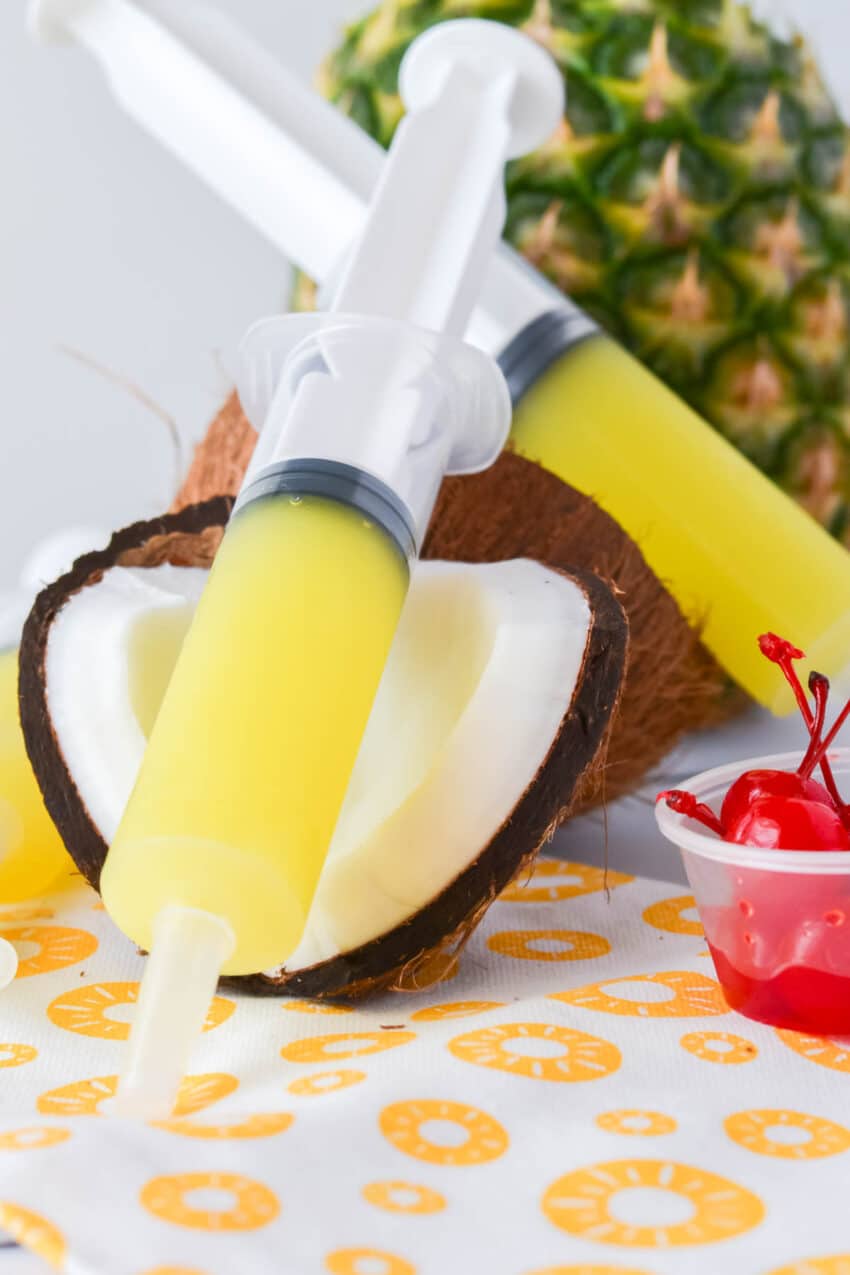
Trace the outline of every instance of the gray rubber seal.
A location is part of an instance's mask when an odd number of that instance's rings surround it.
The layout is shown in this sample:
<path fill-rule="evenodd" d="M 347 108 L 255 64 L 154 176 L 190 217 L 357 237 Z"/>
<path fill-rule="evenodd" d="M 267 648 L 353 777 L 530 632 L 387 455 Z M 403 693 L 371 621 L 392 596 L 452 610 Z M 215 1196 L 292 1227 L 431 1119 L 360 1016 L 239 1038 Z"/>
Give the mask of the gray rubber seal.
<path fill-rule="evenodd" d="M 513 404 L 517 404 L 550 366 L 572 347 L 591 336 L 599 334 L 600 329 L 592 319 L 577 307 L 564 307 L 540 315 L 514 337 L 499 357 L 498 362 L 508 384 Z"/>
<path fill-rule="evenodd" d="M 374 475 L 347 464 L 319 459 L 299 459 L 277 463 L 262 471 L 240 495 L 234 510 L 235 516 L 256 500 L 285 495 L 292 497 L 312 495 L 322 497 L 351 507 L 382 528 L 393 541 L 406 561 L 411 562 L 416 557 L 416 541 L 412 518 L 406 506 L 390 488 Z"/>

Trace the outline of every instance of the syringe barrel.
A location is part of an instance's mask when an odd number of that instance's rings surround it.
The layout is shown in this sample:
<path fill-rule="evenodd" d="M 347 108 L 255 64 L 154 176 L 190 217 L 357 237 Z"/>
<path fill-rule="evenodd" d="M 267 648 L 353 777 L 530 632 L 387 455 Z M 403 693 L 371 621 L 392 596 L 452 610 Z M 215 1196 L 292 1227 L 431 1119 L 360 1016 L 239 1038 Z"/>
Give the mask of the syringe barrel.
<path fill-rule="evenodd" d="M 231 520 L 151 734 L 138 780 L 104 866 L 101 892 L 111 916 L 136 943 L 150 951 L 155 917 L 170 904 L 197 909 L 227 921 L 236 937 L 235 949 L 224 966 L 224 973 L 254 973 L 280 965 L 298 944 L 409 586 L 408 563 L 395 538 L 360 509 L 326 497 L 290 489 L 251 498 Z"/>

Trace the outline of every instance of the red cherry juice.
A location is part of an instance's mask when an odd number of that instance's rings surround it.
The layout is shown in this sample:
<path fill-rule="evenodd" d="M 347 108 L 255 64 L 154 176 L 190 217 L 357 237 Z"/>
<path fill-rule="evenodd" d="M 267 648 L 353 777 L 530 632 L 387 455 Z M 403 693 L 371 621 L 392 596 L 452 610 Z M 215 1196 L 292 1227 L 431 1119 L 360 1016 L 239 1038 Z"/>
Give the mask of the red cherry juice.
<path fill-rule="evenodd" d="M 750 870 L 738 878 L 734 901 L 729 906 L 704 909 L 703 922 L 719 981 L 730 1007 L 753 1019 L 777 1026 L 817 1034 L 850 1034 L 850 898 L 842 898 L 847 883 L 829 877 L 776 875 L 772 881 Z"/>
<path fill-rule="evenodd" d="M 792 965 L 764 978 L 756 978 L 737 969 L 723 951 L 709 943 L 717 974 L 729 1007 L 752 1019 L 777 1027 L 790 1029 L 815 1035 L 850 1035 L 850 978 L 803 965 Z"/>

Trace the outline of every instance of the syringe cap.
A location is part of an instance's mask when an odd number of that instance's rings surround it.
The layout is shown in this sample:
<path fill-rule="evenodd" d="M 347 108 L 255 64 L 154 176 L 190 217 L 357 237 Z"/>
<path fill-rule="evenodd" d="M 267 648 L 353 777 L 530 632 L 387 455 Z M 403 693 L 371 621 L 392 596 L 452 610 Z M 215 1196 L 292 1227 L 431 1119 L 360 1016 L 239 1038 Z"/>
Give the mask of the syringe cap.
<path fill-rule="evenodd" d="M 516 30 L 485 19 L 459 19 L 432 27 L 411 45 L 402 62 L 399 74 L 399 91 L 408 112 L 424 109 L 440 94 L 447 75 L 452 69 L 464 63 L 494 78 L 508 65 L 515 79 L 509 115 L 511 134 L 506 153 L 509 159 L 528 153 L 544 143 L 560 123 L 566 101 L 564 80 L 552 56 L 529 37 L 519 37 Z"/>

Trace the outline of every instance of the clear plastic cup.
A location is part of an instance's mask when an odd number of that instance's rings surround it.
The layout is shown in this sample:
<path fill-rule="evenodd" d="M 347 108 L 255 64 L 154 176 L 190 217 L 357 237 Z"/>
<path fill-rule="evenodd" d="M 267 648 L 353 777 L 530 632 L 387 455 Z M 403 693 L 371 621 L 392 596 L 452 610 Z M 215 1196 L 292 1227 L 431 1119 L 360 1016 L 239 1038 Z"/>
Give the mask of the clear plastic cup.
<path fill-rule="evenodd" d="M 850 852 L 796 851 L 761 849 L 726 842 L 691 819 L 658 802 L 655 817 L 664 836 L 679 846 L 719 980 L 730 1007 L 753 1019 L 776 1026 L 814 1034 L 850 1034 Z M 751 759 L 706 771 L 681 786 L 719 813 L 724 794 L 739 775 L 753 769 L 795 770 L 802 755 L 791 753 Z M 850 749 L 836 749 L 828 754 L 841 790 L 850 791 Z"/>

